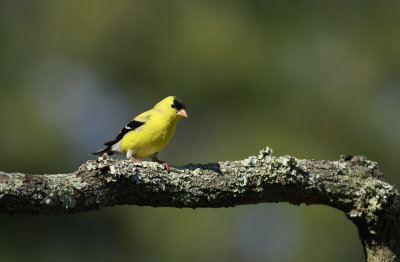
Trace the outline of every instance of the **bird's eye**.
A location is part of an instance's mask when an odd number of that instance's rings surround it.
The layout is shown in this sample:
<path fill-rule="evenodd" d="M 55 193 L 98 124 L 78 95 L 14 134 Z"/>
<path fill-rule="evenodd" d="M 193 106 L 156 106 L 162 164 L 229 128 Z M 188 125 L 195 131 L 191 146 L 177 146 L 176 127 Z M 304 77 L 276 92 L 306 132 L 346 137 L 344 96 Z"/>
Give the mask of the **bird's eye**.
<path fill-rule="evenodd" d="M 173 104 L 170 106 L 173 108 L 177 107 Z"/>

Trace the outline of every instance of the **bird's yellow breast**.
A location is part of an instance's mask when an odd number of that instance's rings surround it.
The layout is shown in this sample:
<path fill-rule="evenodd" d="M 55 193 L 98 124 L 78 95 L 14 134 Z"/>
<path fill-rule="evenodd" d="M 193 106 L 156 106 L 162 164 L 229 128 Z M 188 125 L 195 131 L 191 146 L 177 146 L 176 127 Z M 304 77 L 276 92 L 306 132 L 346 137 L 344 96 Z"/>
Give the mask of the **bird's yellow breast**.
<path fill-rule="evenodd" d="M 162 114 L 152 112 L 150 119 L 146 121 L 144 125 L 128 133 L 122 138 L 121 143 L 121 149 L 125 155 L 129 149 L 133 157 L 139 158 L 143 158 L 151 155 L 158 152 L 166 146 L 169 142 L 173 136 L 177 122 L 178 122 L 179 118 L 169 118 Z"/>

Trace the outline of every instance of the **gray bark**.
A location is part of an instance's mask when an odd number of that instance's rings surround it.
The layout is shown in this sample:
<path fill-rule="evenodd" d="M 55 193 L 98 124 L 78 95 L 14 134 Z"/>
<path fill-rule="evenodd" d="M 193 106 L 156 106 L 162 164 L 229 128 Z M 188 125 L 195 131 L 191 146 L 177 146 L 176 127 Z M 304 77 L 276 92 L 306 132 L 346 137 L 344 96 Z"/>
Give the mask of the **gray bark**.
<path fill-rule="evenodd" d="M 168 174 L 162 165 L 152 162 L 133 163 L 127 160 L 113 160 L 104 155 L 95 161 L 87 161 L 75 173 L 65 174 L 37 175 L 0 172 L 0 212 L 7 213 L 46 214 L 65 214 L 93 210 L 108 206 L 129 204 L 160 207 L 199 208 L 212 207 L 216 208 L 264 202 L 288 202 L 294 204 L 324 204 L 341 210 L 357 227 L 364 249 L 367 261 L 398 261 L 400 256 L 400 204 L 398 191 L 391 185 L 385 182 L 376 162 L 371 161 L 361 156 L 341 156 L 338 161 L 313 160 L 298 159 L 291 156 L 273 157 L 271 149 L 265 148 L 256 156 L 252 156 L 240 161 L 230 161 L 206 164 L 190 164 L 179 167 L 173 167 Z"/>

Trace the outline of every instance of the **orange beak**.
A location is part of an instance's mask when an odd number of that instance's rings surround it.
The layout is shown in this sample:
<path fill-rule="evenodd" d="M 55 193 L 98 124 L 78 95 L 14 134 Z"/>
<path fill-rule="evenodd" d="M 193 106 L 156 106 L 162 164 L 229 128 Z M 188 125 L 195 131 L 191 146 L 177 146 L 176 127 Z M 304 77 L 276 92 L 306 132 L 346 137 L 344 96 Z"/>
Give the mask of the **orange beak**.
<path fill-rule="evenodd" d="M 188 116 L 185 109 L 179 109 L 181 110 L 177 111 L 177 115 L 182 117 L 186 117 L 187 119 Z"/>

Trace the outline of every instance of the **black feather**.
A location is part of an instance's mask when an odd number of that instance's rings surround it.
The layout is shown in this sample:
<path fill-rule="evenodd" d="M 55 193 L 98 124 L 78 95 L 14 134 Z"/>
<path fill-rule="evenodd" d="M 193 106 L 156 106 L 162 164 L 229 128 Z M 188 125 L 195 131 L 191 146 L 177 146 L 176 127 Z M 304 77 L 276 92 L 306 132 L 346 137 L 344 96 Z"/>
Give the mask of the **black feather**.
<path fill-rule="evenodd" d="M 176 110 L 186 109 L 185 108 L 185 106 L 182 100 L 179 98 L 175 96 L 174 97 L 173 105 L 170 106 L 177 109 Z"/>
<path fill-rule="evenodd" d="M 112 141 L 108 141 L 103 144 L 103 145 L 108 146 L 113 146 L 111 145 L 115 144 L 115 140 L 110 140 Z"/>
<path fill-rule="evenodd" d="M 136 121 L 137 120 L 133 120 L 129 123 L 122 129 L 114 140 L 104 143 L 104 145 L 109 146 L 111 146 L 115 144 L 121 140 L 125 135 L 126 134 L 131 131 L 136 129 L 141 126 L 144 125 L 144 122 Z"/>
<path fill-rule="evenodd" d="M 111 155 L 115 153 L 111 151 L 111 147 L 106 147 L 108 148 L 105 148 L 93 153 L 89 153 L 92 155 L 98 155 L 100 156 L 104 154 L 105 152 L 107 155 Z"/>
<path fill-rule="evenodd" d="M 119 133 L 115 139 L 104 143 L 105 146 L 107 146 L 107 148 L 105 148 L 93 153 L 90 154 L 95 155 L 101 155 L 105 153 L 109 154 L 107 155 L 111 155 L 115 152 L 112 151 L 112 146 L 117 143 L 129 132 L 136 129 L 145 124 L 146 123 L 139 121 L 133 120 L 125 126 Z"/>

